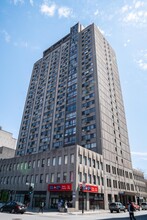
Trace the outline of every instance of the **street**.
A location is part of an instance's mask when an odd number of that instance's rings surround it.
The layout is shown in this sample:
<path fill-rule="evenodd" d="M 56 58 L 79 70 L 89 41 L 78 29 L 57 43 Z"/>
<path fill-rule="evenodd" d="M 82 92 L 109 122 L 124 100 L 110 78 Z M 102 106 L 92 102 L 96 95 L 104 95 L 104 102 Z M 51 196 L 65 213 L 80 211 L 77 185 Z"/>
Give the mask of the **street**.
<path fill-rule="evenodd" d="M 49 219 L 54 220 L 54 219 L 59 220 L 72 220 L 76 218 L 76 220 L 100 220 L 107 219 L 111 220 L 115 219 L 122 220 L 129 220 L 129 216 L 128 212 L 124 213 L 109 213 L 109 211 L 107 212 L 95 212 L 85 213 L 83 214 L 79 212 L 80 213 L 66 213 L 50 212 L 38 213 L 34 213 L 28 212 L 22 215 L 20 214 L 14 214 L 4 213 L 0 213 L 0 219 L 9 220 L 45 220 Z M 135 214 L 136 220 L 147 220 L 147 211 L 142 211 L 138 212 L 135 212 Z"/>

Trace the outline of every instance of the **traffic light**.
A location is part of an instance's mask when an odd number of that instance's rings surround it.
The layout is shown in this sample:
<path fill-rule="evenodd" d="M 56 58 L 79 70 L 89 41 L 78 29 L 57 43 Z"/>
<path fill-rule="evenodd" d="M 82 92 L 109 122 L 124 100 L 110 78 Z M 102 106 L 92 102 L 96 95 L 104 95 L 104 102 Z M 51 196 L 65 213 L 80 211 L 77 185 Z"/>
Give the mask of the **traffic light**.
<path fill-rule="evenodd" d="M 32 194 L 34 189 L 32 186 L 29 186 L 29 194 Z"/>
<path fill-rule="evenodd" d="M 26 204 L 30 202 L 30 196 L 27 194 L 25 194 L 24 199 L 24 203 Z"/>

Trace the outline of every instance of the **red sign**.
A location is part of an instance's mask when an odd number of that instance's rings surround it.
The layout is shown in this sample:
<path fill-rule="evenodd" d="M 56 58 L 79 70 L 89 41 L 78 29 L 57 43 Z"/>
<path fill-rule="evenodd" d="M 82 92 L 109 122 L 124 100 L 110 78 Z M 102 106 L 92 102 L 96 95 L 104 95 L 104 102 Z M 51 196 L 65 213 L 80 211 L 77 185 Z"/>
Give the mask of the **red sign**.
<path fill-rule="evenodd" d="M 72 184 L 70 183 L 67 183 L 63 184 L 48 184 L 48 191 L 72 191 Z"/>
<path fill-rule="evenodd" d="M 97 193 L 98 193 L 98 186 L 89 184 L 84 184 L 84 186 L 82 190 L 84 192 Z M 80 189 L 81 189 L 83 184 L 81 182 L 79 185 Z"/>

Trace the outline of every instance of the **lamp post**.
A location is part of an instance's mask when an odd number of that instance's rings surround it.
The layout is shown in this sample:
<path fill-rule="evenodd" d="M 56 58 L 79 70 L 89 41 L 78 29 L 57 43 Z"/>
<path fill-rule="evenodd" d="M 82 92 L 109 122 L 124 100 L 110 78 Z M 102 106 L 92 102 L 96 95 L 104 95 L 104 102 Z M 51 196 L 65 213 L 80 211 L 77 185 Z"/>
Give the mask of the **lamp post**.
<path fill-rule="evenodd" d="M 85 186 L 85 182 L 83 181 L 81 189 L 82 189 L 82 214 L 84 214 L 84 192 Z"/>

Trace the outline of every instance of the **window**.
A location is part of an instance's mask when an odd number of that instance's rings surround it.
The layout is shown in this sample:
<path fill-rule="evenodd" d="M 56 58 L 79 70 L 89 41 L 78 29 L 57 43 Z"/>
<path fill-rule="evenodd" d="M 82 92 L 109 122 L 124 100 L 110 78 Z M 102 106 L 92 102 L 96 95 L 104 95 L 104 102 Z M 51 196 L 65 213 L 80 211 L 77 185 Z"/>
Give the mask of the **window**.
<path fill-rule="evenodd" d="M 49 179 L 49 175 L 47 173 L 45 177 L 45 182 L 48 183 Z"/>
<path fill-rule="evenodd" d="M 37 167 L 40 167 L 40 160 L 38 160 L 37 163 Z"/>
<path fill-rule="evenodd" d="M 95 169 L 95 160 L 93 158 L 92 163 L 93 161 L 93 166 Z"/>
<path fill-rule="evenodd" d="M 58 165 L 61 165 L 61 156 L 59 156 L 58 159 Z"/>
<path fill-rule="evenodd" d="M 98 175 L 97 179 L 98 181 L 98 185 L 100 185 L 100 177 Z"/>
<path fill-rule="evenodd" d="M 93 184 L 96 184 L 96 177 L 97 176 L 93 175 Z"/>
<path fill-rule="evenodd" d="M 44 182 L 43 181 L 43 174 L 40 174 L 40 183 Z"/>
<path fill-rule="evenodd" d="M 79 163 L 82 164 L 82 155 L 79 155 Z"/>
<path fill-rule="evenodd" d="M 74 163 L 74 154 L 71 154 L 70 157 L 70 163 Z"/>
<path fill-rule="evenodd" d="M 68 164 L 67 163 L 68 158 L 66 154 L 64 157 L 64 164 Z"/>
<path fill-rule="evenodd" d="M 35 183 L 38 183 L 38 175 L 35 175 Z"/>
<path fill-rule="evenodd" d="M 52 165 L 55 166 L 56 164 L 56 157 L 53 157 L 52 161 Z"/>
<path fill-rule="evenodd" d="M 79 172 L 79 182 L 82 182 L 82 174 L 83 173 Z"/>
<path fill-rule="evenodd" d="M 67 173 L 65 172 L 63 172 L 63 182 L 67 182 Z"/>
<path fill-rule="evenodd" d="M 44 167 L 45 165 L 45 159 L 42 159 L 42 165 L 40 166 Z"/>
<path fill-rule="evenodd" d="M 89 167 L 91 167 L 91 158 L 88 158 Z"/>
<path fill-rule="evenodd" d="M 51 183 L 55 182 L 54 181 L 54 173 L 51 173 Z"/>
<path fill-rule="evenodd" d="M 61 182 L 60 181 L 61 175 L 60 173 L 57 173 L 57 183 Z"/>
<path fill-rule="evenodd" d="M 35 159 L 33 162 L 33 168 L 35 168 Z"/>
<path fill-rule="evenodd" d="M 50 158 L 47 158 L 47 166 L 50 166 Z"/>
<path fill-rule="evenodd" d="M 35 176 L 31 175 L 31 181 L 29 182 L 34 183 L 34 177 Z"/>
<path fill-rule="evenodd" d="M 106 164 L 106 172 L 110 173 L 111 172 L 110 169 L 110 165 Z"/>
<path fill-rule="evenodd" d="M 91 178 L 91 174 L 88 175 L 89 183 L 92 183 Z"/>
<path fill-rule="evenodd" d="M 29 161 L 28 164 L 28 169 L 32 168 L 31 167 L 31 161 Z"/>
<path fill-rule="evenodd" d="M 72 171 L 70 171 L 70 182 L 73 182 L 74 180 L 74 172 Z"/>
<path fill-rule="evenodd" d="M 104 179 L 105 178 L 101 177 L 101 184 L 104 185 Z"/>
<path fill-rule="evenodd" d="M 87 157 L 85 155 L 83 159 L 84 159 L 84 165 L 87 165 Z"/>
<path fill-rule="evenodd" d="M 85 172 L 83 176 L 84 178 L 83 179 L 86 183 L 87 181 L 87 174 Z"/>

